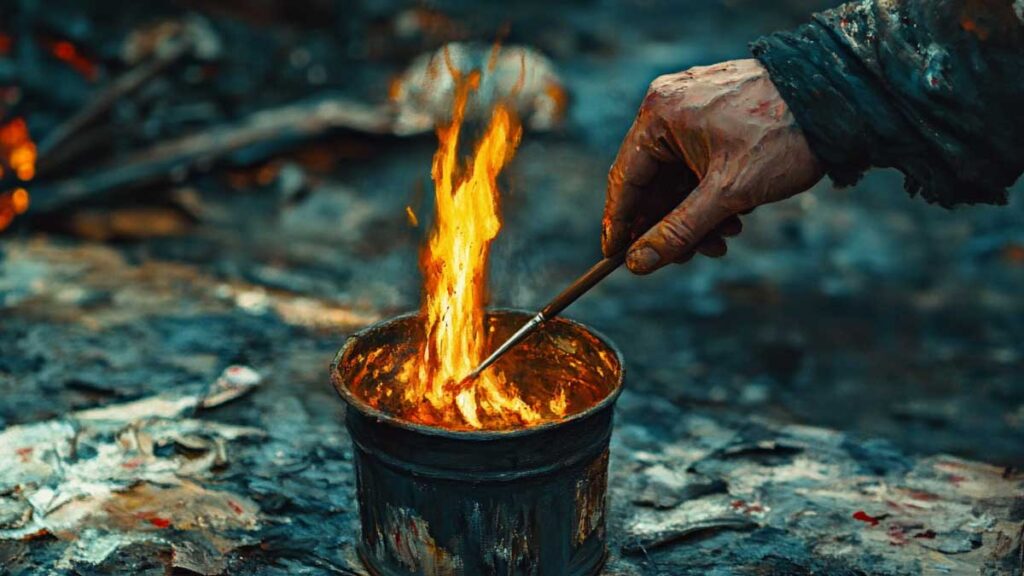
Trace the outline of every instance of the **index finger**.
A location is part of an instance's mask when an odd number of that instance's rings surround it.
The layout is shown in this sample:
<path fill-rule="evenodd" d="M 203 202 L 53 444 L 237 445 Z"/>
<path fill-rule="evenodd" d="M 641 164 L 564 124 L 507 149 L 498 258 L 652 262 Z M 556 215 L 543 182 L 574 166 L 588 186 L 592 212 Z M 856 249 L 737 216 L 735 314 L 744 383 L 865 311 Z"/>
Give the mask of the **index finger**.
<path fill-rule="evenodd" d="M 631 241 L 632 225 L 637 217 L 639 205 L 648 186 L 653 180 L 658 171 L 664 152 L 656 139 L 652 138 L 643 110 L 641 110 L 621 145 L 616 158 L 609 172 L 605 206 L 602 224 L 602 250 L 606 257 L 626 249 Z"/>

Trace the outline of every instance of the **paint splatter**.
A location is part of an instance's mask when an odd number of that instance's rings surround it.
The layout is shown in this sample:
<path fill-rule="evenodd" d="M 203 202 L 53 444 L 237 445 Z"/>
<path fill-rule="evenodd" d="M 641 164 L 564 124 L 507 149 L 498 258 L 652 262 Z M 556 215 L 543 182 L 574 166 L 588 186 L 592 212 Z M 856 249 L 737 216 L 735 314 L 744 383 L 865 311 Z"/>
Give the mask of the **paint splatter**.
<path fill-rule="evenodd" d="M 171 521 L 169 519 L 160 517 L 152 517 L 148 519 L 149 523 L 158 528 L 164 529 L 169 527 L 171 525 Z"/>
<path fill-rule="evenodd" d="M 880 517 L 876 517 L 872 516 L 861 510 L 857 510 L 852 516 L 856 520 L 866 523 L 873 527 L 878 525 L 880 521 Z"/>

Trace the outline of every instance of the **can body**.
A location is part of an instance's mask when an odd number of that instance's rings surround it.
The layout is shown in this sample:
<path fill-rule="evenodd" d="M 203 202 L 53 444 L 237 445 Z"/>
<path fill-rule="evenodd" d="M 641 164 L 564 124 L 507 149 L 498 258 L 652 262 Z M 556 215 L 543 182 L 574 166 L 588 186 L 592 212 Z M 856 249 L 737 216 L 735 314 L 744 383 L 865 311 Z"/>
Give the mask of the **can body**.
<path fill-rule="evenodd" d="M 597 574 L 604 562 L 606 551 L 605 515 L 609 441 L 612 428 L 613 404 L 621 383 L 621 372 L 608 375 L 617 380 L 608 399 L 564 421 L 513 431 L 453 431 L 414 425 L 383 416 L 342 392 L 347 404 L 346 421 L 354 445 L 358 499 L 362 530 L 359 553 L 370 572 L 380 576 L 477 576 L 512 575 L 560 576 Z M 345 387 L 344 348 L 333 371 L 336 387 Z M 572 330 L 588 330 L 573 322 Z"/>

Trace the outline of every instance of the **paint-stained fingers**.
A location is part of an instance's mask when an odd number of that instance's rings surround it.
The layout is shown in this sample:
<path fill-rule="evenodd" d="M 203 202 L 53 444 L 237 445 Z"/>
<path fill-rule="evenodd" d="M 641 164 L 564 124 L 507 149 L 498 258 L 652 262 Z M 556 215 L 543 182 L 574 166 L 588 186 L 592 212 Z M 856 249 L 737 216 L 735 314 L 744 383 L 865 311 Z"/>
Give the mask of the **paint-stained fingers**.
<path fill-rule="evenodd" d="M 674 260 L 674 264 L 685 264 L 691 261 L 694 257 L 696 255 L 696 251 L 688 251 Z"/>
<path fill-rule="evenodd" d="M 604 215 L 602 222 L 602 249 L 605 255 L 609 256 L 626 249 L 632 239 L 632 227 L 637 218 L 640 204 L 644 201 L 644 196 L 658 172 L 660 164 L 659 157 L 664 157 L 664 151 L 659 143 L 652 138 L 642 112 L 641 112 L 621 145 L 616 159 L 609 172 Z"/>
<path fill-rule="evenodd" d="M 683 264 L 689 262 L 697 252 L 709 257 L 720 257 L 725 255 L 728 250 L 726 238 L 734 237 L 741 233 L 743 226 L 738 216 L 733 215 L 727 218 L 700 242 L 696 250 L 687 252 L 673 261 L 677 264 Z"/>
<path fill-rule="evenodd" d="M 724 256 L 727 252 L 727 245 L 725 240 L 719 236 L 709 236 L 702 240 L 697 246 L 696 251 L 707 257 L 716 258 Z"/>
<path fill-rule="evenodd" d="M 703 180 L 696 189 L 663 219 L 631 246 L 626 263 L 630 270 L 638 274 L 648 274 L 668 263 L 676 261 L 687 253 L 697 249 L 701 242 L 728 217 L 732 215 L 718 200 L 716 178 L 710 177 Z M 720 247 L 709 247 L 714 254 Z"/>
<path fill-rule="evenodd" d="M 725 219 L 718 227 L 715 231 L 722 237 L 728 238 L 739 235 L 743 229 L 743 225 L 741 220 L 736 214 Z"/>
<path fill-rule="evenodd" d="M 721 236 L 710 234 L 698 244 L 696 250 L 691 250 L 683 254 L 674 260 L 673 263 L 678 264 L 685 264 L 692 260 L 697 253 L 701 254 L 708 257 L 715 258 L 720 257 L 725 255 L 727 251 L 727 245 L 725 240 Z"/>

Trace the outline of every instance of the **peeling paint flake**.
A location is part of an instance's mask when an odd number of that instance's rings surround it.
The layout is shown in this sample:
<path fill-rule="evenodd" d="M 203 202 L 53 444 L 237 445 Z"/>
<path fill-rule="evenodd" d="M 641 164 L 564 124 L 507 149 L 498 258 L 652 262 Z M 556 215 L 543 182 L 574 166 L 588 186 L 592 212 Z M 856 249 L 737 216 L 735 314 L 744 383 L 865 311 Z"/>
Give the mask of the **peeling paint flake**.
<path fill-rule="evenodd" d="M 576 504 L 576 544 L 581 544 L 593 533 L 598 530 L 604 531 L 607 484 L 608 452 L 607 450 L 589 466 L 583 478 L 577 483 L 575 500 Z"/>
<path fill-rule="evenodd" d="M 453 576 L 459 573 L 462 566 L 462 560 L 437 544 L 430 532 L 430 528 L 426 521 L 411 510 L 389 506 L 382 526 L 383 534 L 378 534 L 377 545 L 373 552 L 378 558 L 396 558 L 412 572 L 426 576 Z"/>
<path fill-rule="evenodd" d="M 47 534 L 71 543 L 61 565 L 69 568 L 79 564 L 98 565 L 123 547 L 145 542 L 166 545 L 163 534 L 172 531 L 202 533 L 192 545 L 178 550 L 179 565 L 198 573 L 211 573 L 224 563 L 223 554 L 245 542 L 237 533 L 255 530 L 262 524 L 258 505 L 244 495 L 208 488 L 199 482 L 227 463 L 226 442 L 264 435 L 262 430 L 181 417 L 202 405 L 214 406 L 239 397 L 259 383 L 259 374 L 247 367 L 230 367 L 206 390 L 170 392 L 129 402 L 75 412 L 58 419 L 13 427 L 0 431 L 0 505 L 0 540 L 19 540 Z M 216 537 L 216 531 L 231 532 L 232 540 Z M 174 446 L 187 446 L 187 453 L 179 453 Z"/>

